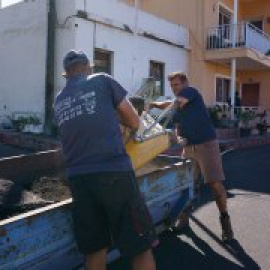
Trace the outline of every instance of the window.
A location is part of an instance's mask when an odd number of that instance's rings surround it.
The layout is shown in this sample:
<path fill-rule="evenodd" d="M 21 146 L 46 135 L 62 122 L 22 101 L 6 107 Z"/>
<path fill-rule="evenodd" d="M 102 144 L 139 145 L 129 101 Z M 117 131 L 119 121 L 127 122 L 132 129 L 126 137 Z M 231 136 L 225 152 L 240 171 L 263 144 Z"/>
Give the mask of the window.
<path fill-rule="evenodd" d="M 94 69 L 95 73 L 103 72 L 108 74 L 112 75 L 112 64 L 113 52 L 97 49 L 96 48 L 94 54 L 94 59 L 95 67 Z"/>
<path fill-rule="evenodd" d="M 230 79 L 222 78 L 216 78 L 216 102 L 221 103 L 228 103 L 230 99 L 230 83 L 231 85 Z"/>
<path fill-rule="evenodd" d="M 225 8 L 221 6 L 220 5 L 219 12 L 219 24 L 220 26 L 225 25 L 230 25 L 232 21 L 232 15 L 230 11 Z"/>
<path fill-rule="evenodd" d="M 231 37 L 231 26 L 230 26 L 232 23 L 232 13 L 224 7 L 220 6 L 219 11 L 219 25 L 221 29 L 219 30 L 221 31 L 220 34 L 224 39 L 228 39 L 228 41 Z"/>
<path fill-rule="evenodd" d="M 164 96 L 164 64 L 162 63 L 157 62 L 153 61 L 150 61 L 150 70 L 149 74 L 152 79 L 153 77 L 154 83 L 154 96 L 158 97 L 160 96 Z"/>

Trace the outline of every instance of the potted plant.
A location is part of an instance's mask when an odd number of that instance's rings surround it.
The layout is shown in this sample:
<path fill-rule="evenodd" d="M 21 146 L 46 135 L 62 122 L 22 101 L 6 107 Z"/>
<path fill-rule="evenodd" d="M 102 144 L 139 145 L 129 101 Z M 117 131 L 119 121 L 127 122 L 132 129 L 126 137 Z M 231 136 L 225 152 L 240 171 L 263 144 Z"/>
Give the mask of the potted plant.
<path fill-rule="evenodd" d="M 28 132 L 38 134 L 42 133 L 43 129 L 42 123 L 40 119 L 36 116 L 31 116 L 27 118 L 27 123 L 24 129 L 24 132 Z"/>
<path fill-rule="evenodd" d="M 19 116 L 21 117 L 11 119 L 14 129 L 18 132 L 23 132 L 28 133 L 26 132 L 40 134 L 43 130 L 43 126 L 41 121 L 39 117 L 35 116 Z"/>
<path fill-rule="evenodd" d="M 251 135 L 252 127 L 250 122 L 256 118 L 256 115 L 254 111 L 249 110 L 245 110 L 245 111 L 240 112 L 238 117 L 239 117 L 240 135 L 242 137 L 247 137 Z"/>
<path fill-rule="evenodd" d="M 27 117 L 19 116 L 21 117 L 15 118 L 17 119 L 13 118 L 11 119 L 13 127 L 14 127 L 15 131 L 20 132 L 24 130 L 28 122 L 28 121 Z"/>
<path fill-rule="evenodd" d="M 222 111 L 220 107 L 220 106 L 217 105 L 209 108 L 208 109 L 209 115 L 215 127 L 219 127 L 220 125 L 220 121 L 222 117 Z"/>

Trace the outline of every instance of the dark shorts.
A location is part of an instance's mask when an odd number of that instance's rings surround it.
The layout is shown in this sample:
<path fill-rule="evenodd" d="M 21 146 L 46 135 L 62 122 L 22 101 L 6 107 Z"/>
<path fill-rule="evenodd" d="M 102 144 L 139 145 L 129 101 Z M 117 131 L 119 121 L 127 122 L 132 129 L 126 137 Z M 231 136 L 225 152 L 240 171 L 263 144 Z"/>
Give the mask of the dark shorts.
<path fill-rule="evenodd" d="M 150 249 L 157 239 L 147 207 L 141 195 L 134 172 L 108 172 L 76 176 L 70 178 L 70 185 L 73 198 L 73 215 L 75 234 L 79 250 L 82 254 L 89 254 L 94 253 L 102 249 L 115 247 L 118 248 L 123 256 L 130 257 L 140 254 Z"/>

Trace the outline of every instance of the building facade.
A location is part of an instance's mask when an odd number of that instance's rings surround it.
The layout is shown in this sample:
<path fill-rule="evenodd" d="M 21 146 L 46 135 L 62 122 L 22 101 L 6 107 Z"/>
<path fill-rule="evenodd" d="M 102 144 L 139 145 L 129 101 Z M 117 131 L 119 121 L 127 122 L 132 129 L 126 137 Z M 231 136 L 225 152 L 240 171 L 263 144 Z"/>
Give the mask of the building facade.
<path fill-rule="evenodd" d="M 53 88 L 54 94 L 64 87 L 66 79 L 61 76 L 63 72 L 62 60 L 66 52 L 71 49 L 83 50 L 96 65 L 96 72 L 107 72 L 113 76 L 128 90 L 131 95 L 140 89 L 149 77 L 153 78 L 159 95 L 170 95 L 170 88 L 166 78 L 169 73 L 177 69 L 188 71 L 189 37 L 188 30 L 182 26 L 141 10 L 136 6 L 128 5 L 122 1 L 114 0 L 64 0 L 50 1 L 36 0 L 22 2 L 0 10 L 0 57 L 3 69 L 0 73 L 1 86 L 0 111 L 8 113 L 21 112 L 38 113 L 45 118 L 48 107 L 52 103 L 48 94 L 48 88 Z M 53 80 L 47 81 L 53 68 Z M 54 18 L 53 29 L 50 21 L 52 16 Z M 49 73 L 47 67 L 51 67 Z"/>
<path fill-rule="evenodd" d="M 270 109 L 270 59 L 269 55 L 270 51 L 270 1 L 266 0 L 224 0 L 220 1 L 214 0 L 192 0 L 186 1 L 172 0 L 168 1 L 156 0 L 137 0 L 141 9 L 176 23 L 181 24 L 188 28 L 190 32 L 190 39 L 191 49 L 189 57 L 189 75 L 192 84 L 196 86 L 201 90 L 208 105 L 212 105 L 216 103 L 227 103 L 229 99 L 234 100 L 235 92 L 239 92 L 244 106 L 265 109 Z M 126 0 L 129 4 L 134 5 L 136 1 Z"/>

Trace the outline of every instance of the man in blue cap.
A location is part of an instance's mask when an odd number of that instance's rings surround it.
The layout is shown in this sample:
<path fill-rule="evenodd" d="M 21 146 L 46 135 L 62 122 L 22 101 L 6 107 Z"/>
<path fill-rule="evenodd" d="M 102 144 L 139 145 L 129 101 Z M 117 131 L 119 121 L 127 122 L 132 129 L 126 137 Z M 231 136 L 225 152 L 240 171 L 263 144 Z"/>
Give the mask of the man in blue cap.
<path fill-rule="evenodd" d="M 56 121 L 59 127 L 73 200 L 73 215 L 75 234 L 79 250 L 86 255 L 85 269 L 98 270 L 106 270 L 106 256 L 109 248 L 116 247 L 120 250 L 122 255 L 133 259 L 133 270 L 155 270 L 155 264 L 151 249 L 152 245 L 157 241 L 154 229 L 146 206 L 141 196 L 130 159 L 126 152 L 120 128 L 120 123 L 129 128 L 136 130 L 139 126 L 139 118 L 135 110 L 126 98 L 127 91 L 109 75 L 103 73 L 91 75 L 91 68 L 89 60 L 85 53 L 73 50 L 67 53 L 64 59 L 65 76 L 67 80 L 66 87 L 56 95 L 54 108 Z"/>

